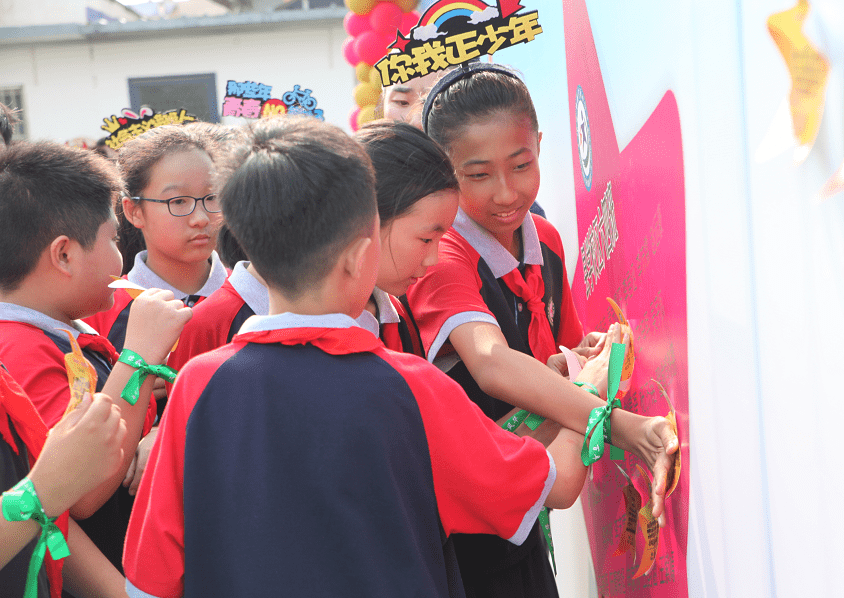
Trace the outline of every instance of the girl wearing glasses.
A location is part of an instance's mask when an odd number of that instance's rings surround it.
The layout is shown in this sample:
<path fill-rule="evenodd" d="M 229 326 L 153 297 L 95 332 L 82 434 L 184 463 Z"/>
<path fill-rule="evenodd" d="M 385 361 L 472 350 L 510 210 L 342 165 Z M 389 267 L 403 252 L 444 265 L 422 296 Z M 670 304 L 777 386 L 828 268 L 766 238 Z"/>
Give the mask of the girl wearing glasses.
<path fill-rule="evenodd" d="M 170 290 L 190 308 L 222 286 L 228 274 L 215 249 L 222 216 L 217 198 L 212 192 L 214 165 L 212 157 L 213 141 L 209 134 L 194 128 L 172 125 L 155 128 L 126 143 L 118 152 L 118 163 L 128 191 L 118 208 L 120 247 L 124 257 L 124 278 L 143 287 Z M 90 316 L 85 321 L 112 342 L 119 354 L 123 347 L 132 299 L 124 289 L 117 289 L 112 309 Z M 134 495 L 158 429 L 154 428 L 141 442 L 123 484 Z M 155 395 L 161 415 L 166 397 L 163 381 L 157 380 Z"/>
<path fill-rule="evenodd" d="M 185 127 L 173 125 L 155 128 L 128 142 L 119 150 L 118 164 L 126 184 L 127 193 L 117 210 L 120 223 L 120 247 L 124 257 L 124 278 L 146 288 L 159 288 L 170 290 L 190 307 L 220 287 L 228 275 L 215 250 L 217 235 L 222 219 L 219 203 L 212 191 L 214 164 L 211 156 L 213 143 L 208 135 Z M 119 352 L 122 348 L 131 299 L 125 290 L 117 289 L 113 309 L 91 316 L 86 321 L 110 340 Z"/>

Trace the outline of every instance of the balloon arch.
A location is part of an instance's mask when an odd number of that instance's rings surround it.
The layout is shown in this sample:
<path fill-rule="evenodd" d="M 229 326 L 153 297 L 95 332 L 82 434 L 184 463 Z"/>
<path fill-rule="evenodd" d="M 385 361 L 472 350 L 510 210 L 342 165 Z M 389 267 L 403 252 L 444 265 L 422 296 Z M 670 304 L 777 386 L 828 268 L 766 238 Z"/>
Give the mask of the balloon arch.
<path fill-rule="evenodd" d="M 403 35 L 407 35 L 412 27 L 418 23 L 419 15 L 414 11 L 418 0 L 345 0 L 345 4 L 350 11 L 344 19 L 344 27 L 349 36 L 343 43 L 343 55 L 347 62 L 355 68 L 356 76 L 359 82 L 354 91 L 354 98 L 357 106 L 350 115 L 350 127 L 355 132 L 362 124 L 377 119 L 376 111 L 381 97 L 381 81 L 378 71 L 372 66 L 389 52 L 388 46 L 396 39 L 396 31 L 400 30 Z"/>

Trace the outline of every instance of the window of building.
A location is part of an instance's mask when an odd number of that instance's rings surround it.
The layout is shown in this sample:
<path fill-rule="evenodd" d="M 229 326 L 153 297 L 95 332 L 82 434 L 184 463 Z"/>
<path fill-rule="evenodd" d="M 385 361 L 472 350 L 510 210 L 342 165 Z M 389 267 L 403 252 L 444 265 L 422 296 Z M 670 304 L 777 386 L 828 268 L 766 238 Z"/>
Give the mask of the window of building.
<path fill-rule="evenodd" d="M 133 78 L 128 79 L 131 110 L 138 112 L 141 106 L 146 105 L 158 112 L 184 108 L 199 120 L 207 122 L 220 122 L 217 100 L 216 75 L 211 73 L 190 75 L 159 77 Z"/>
<path fill-rule="evenodd" d="M 0 102 L 15 111 L 15 116 L 18 121 L 15 126 L 13 135 L 13 139 L 19 140 L 27 138 L 27 130 L 25 114 L 23 111 L 23 87 L 0 87 Z"/>

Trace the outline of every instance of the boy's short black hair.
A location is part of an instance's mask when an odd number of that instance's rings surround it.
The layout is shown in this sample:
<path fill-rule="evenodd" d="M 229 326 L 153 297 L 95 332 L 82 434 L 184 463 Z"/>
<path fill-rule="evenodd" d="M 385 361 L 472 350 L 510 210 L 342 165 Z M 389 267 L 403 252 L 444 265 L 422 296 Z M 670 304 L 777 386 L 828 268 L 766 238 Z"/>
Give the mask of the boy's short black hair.
<path fill-rule="evenodd" d="M 337 127 L 307 116 L 286 116 L 259 121 L 248 128 L 249 142 L 234 152 L 220 174 L 226 181 L 219 193 L 226 223 L 267 284 L 292 298 L 320 282 L 335 265 L 339 254 L 356 236 L 372 234 L 376 210 L 374 170 L 367 154 L 359 144 Z"/>
<path fill-rule="evenodd" d="M 43 252 L 57 236 L 66 235 L 88 249 L 94 244 L 99 228 L 113 213 L 114 201 L 122 189 L 122 181 L 117 171 L 109 161 L 89 150 L 44 141 L 35 143 L 19 142 L 11 145 L 0 153 L 0 288 L 9 291 L 16 289 L 32 271 Z"/>

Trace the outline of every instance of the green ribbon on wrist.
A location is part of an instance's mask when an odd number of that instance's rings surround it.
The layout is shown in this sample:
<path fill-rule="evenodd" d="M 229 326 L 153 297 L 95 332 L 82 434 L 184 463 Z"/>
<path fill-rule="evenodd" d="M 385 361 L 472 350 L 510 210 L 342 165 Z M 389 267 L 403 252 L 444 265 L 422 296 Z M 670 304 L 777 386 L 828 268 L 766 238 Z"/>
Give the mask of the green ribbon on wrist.
<path fill-rule="evenodd" d="M 148 365 L 142 357 L 130 349 L 124 348 L 121 353 L 118 361 L 128 365 L 137 371 L 132 375 L 121 393 L 121 397 L 131 405 L 135 405 L 139 399 L 141 386 L 150 374 L 161 378 L 170 383 L 174 382 L 177 374 L 176 370 L 165 365 Z"/>
<path fill-rule="evenodd" d="M 603 455 L 606 443 L 611 445 L 611 433 L 610 416 L 613 408 L 620 408 L 620 402 L 616 397 L 619 388 L 625 353 L 625 345 L 620 343 L 612 343 L 608 372 L 608 400 L 605 406 L 594 408 L 590 414 L 581 455 L 583 465 L 588 466 L 599 460 Z M 623 450 L 611 446 L 611 459 L 617 460 L 623 458 Z M 592 394 L 597 394 L 596 389 L 593 393 L 594 386 L 590 385 Z M 587 383 L 582 383 L 578 386 L 583 386 Z"/>
<path fill-rule="evenodd" d="M 2 515 L 8 522 L 23 521 L 32 519 L 41 525 L 41 533 L 30 560 L 25 587 L 24 598 L 33 598 L 37 597 L 38 575 L 48 548 L 53 559 L 57 560 L 70 556 L 70 551 L 62 532 L 55 523 L 56 518 L 50 518 L 46 514 L 30 479 L 25 477 L 11 489 L 2 494 Z"/>

